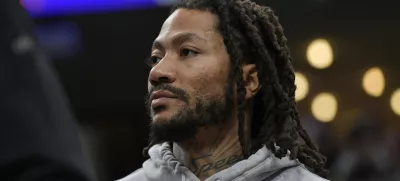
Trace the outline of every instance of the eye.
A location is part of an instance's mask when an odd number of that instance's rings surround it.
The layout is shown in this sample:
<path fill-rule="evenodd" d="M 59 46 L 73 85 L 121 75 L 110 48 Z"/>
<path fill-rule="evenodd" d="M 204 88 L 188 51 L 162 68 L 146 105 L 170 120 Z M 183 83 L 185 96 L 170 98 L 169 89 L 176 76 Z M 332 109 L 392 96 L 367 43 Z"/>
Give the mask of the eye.
<path fill-rule="evenodd" d="M 162 58 L 155 56 L 151 56 L 150 58 L 146 59 L 146 64 L 149 64 L 147 65 L 152 66 L 160 62 Z"/>
<path fill-rule="evenodd" d="M 199 52 L 189 49 L 185 48 L 181 50 L 180 55 L 180 56 L 184 57 L 195 56 L 199 54 Z"/>

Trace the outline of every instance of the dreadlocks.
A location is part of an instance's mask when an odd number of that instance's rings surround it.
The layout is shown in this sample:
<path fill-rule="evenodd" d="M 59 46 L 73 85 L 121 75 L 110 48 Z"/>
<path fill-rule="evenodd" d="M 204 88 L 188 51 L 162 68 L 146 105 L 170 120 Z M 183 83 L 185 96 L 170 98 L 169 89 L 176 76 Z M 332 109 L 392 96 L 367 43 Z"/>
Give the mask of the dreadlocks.
<path fill-rule="evenodd" d="M 327 172 L 324 168 L 326 159 L 323 155 L 319 153 L 316 147 L 311 141 L 308 135 L 301 125 L 299 120 L 299 116 L 295 100 L 295 93 L 296 87 L 294 83 L 295 77 L 294 70 L 292 66 L 292 60 L 287 44 L 287 40 L 277 17 L 269 7 L 260 6 L 249 0 L 181 0 L 172 10 L 182 8 L 208 11 L 218 16 L 219 20 L 218 28 L 224 40 L 224 42 L 231 59 L 231 70 L 234 74 L 231 81 L 235 81 L 237 85 L 238 117 L 238 130 L 239 140 L 242 148 L 244 159 L 254 153 L 265 144 L 274 153 L 276 157 L 281 158 L 289 154 L 291 159 L 297 159 L 322 177 L 327 177 Z M 245 141 L 244 134 L 244 125 L 246 104 L 245 97 L 246 91 L 244 85 L 242 65 L 247 63 L 251 63 L 256 65 L 258 72 L 258 77 L 261 83 L 261 89 L 254 101 L 254 111 L 252 121 L 252 130 L 251 141 Z M 149 147 L 145 148 L 144 153 L 146 155 L 149 148 L 158 142 L 150 137 L 150 142 Z"/>

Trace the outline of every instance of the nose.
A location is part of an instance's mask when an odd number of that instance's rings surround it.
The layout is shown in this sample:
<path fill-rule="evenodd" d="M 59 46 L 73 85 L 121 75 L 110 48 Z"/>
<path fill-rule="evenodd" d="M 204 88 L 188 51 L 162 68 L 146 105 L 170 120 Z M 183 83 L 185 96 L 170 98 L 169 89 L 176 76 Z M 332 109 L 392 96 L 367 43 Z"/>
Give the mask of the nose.
<path fill-rule="evenodd" d="M 154 86 L 165 83 L 172 83 L 176 80 L 176 76 L 174 68 L 172 64 L 172 62 L 168 62 L 166 59 L 162 60 L 156 65 L 152 68 L 149 74 L 149 81 L 152 86 Z"/>

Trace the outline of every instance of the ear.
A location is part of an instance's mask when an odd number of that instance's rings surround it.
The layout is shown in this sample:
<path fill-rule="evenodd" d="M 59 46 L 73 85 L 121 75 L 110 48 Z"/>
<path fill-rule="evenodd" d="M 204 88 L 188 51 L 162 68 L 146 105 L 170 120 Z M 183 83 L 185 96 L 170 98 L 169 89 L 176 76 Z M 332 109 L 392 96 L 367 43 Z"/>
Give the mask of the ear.
<path fill-rule="evenodd" d="M 243 77 L 245 85 L 246 93 L 245 99 L 248 100 L 254 97 L 259 91 L 261 87 L 258 76 L 258 72 L 255 64 L 247 64 L 242 66 L 243 72 Z"/>

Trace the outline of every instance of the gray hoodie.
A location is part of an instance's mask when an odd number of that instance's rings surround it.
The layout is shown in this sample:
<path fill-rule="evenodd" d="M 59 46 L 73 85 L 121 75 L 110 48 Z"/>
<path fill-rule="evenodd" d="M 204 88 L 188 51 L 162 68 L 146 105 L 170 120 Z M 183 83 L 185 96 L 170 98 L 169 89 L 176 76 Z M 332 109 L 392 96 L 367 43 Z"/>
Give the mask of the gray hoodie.
<path fill-rule="evenodd" d="M 287 157 L 280 159 L 274 156 L 272 152 L 265 147 L 264 147 L 251 156 L 247 160 L 243 160 L 226 169 L 219 172 L 208 178 L 206 181 L 328 181 L 320 177 L 307 170 L 298 160 L 291 160 Z M 149 159 L 143 163 L 143 168 L 137 170 L 128 176 L 118 181 L 201 181 L 193 173 L 175 158 L 171 150 L 171 146 L 167 143 L 164 143 L 153 146 L 149 151 L 150 159 Z"/>

